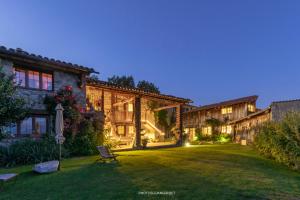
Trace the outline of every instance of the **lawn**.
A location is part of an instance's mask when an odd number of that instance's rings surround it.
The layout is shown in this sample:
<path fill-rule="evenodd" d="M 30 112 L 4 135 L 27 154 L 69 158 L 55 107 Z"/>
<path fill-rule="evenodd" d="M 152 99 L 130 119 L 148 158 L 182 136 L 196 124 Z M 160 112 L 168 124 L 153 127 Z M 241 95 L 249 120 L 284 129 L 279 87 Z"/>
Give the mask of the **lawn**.
<path fill-rule="evenodd" d="M 45 175 L 38 175 L 31 172 L 32 166 L 25 166 L 9 169 L 0 169 L 0 173 L 13 172 L 21 173 L 16 182 L 5 185 L 4 191 L 0 193 L 0 199 L 106 199 L 300 199 L 300 173 L 291 170 L 259 155 L 249 147 L 231 144 L 229 145 L 209 145 L 153 150 L 121 152 L 118 163 L 101 164 L 96 162 L 97 156 L 76 158 L 65 160 L 62 164 L 62 172 Z M 142 194 L 138 192 L 171 192 L 168 194 Z"/>

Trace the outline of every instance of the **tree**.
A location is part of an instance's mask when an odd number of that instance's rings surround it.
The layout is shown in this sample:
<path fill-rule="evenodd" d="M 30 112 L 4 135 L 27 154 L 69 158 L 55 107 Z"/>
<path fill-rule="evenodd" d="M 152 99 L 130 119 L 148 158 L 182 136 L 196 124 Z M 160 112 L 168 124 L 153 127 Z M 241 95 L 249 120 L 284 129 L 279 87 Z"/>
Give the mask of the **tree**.
<path fill-rule="evenodd" d="M 4 73 L 1 67 L 0 68 L 0 127 L 9 126 L 12 124 L 24 119 L 27 116 L 28 112 L 28 107 L 27 109 L 25 100 L 18 96 L 16 90 L 17 89 L 15 84 L 14 83 L 14 77 L 13 75 L 9 76 Z M 0 131 L 1 133 L 1 128 Z"/>
<path fill-rule="evenodd" d="M 146 92 L 150 92 L 160 94 L 160 91 L 158 87 L 154 85 L 154 83 L 149 82 L 145 80 L 141 80 L 143 81 L 139 81 L 137 85 L 137 89 L 138 88 Z"/>
<path fill-rule="evenodd" d="M 114 84 L 124 87 L 129 87 L 134 88 L 135 86 L 134 78 L 131 76 L 117 76 L 115 75 L 113 76 L 109 78 L 108 77 L 108 82 Z"/>

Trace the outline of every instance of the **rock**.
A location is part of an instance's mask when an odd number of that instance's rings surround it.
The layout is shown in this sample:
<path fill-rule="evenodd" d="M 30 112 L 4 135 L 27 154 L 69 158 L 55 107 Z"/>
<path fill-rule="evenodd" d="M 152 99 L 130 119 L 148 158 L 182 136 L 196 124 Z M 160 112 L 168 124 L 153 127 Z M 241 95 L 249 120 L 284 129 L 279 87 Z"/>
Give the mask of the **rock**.
<path fill-rule="evenodd" d="M 35 172 L 43 174 L 44 173 L 49 173 L 54 172 L 58 170 L 59 161 L 55 160 L 53 161 L 52 161 L 36 164 L 33 169 L 34 172 L 35 170 Z"/>
<path fill-rule="evenodd" d="M 0 174 L 0 181 L 1 181 L 5 182 L 10 180 L 17 176 L 17 174 L 13 173 L 9 173 L 11 174 Z"/>

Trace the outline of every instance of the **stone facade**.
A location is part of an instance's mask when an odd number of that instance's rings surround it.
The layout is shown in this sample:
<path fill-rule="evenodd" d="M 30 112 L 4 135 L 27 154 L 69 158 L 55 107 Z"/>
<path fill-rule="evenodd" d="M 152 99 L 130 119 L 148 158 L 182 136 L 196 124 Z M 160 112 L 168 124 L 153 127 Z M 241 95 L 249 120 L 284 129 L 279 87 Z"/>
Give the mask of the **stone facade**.
<path fill-rule="evenodd" d="M 86 103 L 85 84 L 81 85 L 81 79 L 80 75 L 73 74 L 55 70 L 53 73 L 54 91 L 49 91 L 36 89 L 24 88 L 18 88 L 18 94 L 24 98 L 32 110 L 45 110 L 46 108 L 43 102 L 46 95 L 49 95 L 68 85 L 73 87 L 74 96 L 75 95 L 78 102 L 82 107 L 85 107 Z M 13 74 L 13 62 L 6 60 L 0 59 L 0 65 L 3 69 L 6 74 L 11 75 Z"/>
<path fill-rule="evenodd" d="M 300 100 L 292 100 L 290 101 L 285 101 L 273 102 L 270 107 L 271 107 L 271 120 L 274 121 L 278 121 L 282 120 L 285 115 L 289 112 L 300 112 Z"/>

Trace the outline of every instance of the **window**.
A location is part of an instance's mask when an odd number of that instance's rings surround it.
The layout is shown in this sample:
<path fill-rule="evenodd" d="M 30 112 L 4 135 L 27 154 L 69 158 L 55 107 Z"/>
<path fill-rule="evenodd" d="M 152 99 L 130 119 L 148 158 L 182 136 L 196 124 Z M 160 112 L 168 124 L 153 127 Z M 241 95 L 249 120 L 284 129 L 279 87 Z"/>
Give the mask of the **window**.
<path fill-rule="evenodd" d="M 232 112 L 232 107 L 226 107 L 221 109 L 221 114 L 224 114 L 222 115 L 227 114 L 231 114 Z"/>
<path fill-rule="evenodd" d="M 53 75 L 48 73 L 42 73 L 37 71 L 27 70 L 29 71 L 26 70 L 15 68 L 15 83 L 20 86 L 28 88 L 41 89 L 45 90 L 49 90 L 49 91 L 53 90 Z"/>
<path fill-rule="evenodd" d="M 232 128 L 229 124 L 227 127 L 227 132 L 225 133 L 230 134 L 231 134 L 232 130 Z"/>
<path fill-rule="evenodd" d="M 28 71 L 28 84 L 29 88 L 36 88 L 36 89 L 40 88 L 39 76 L 39 72 L 33 71 Z"/>
<path fill-rule="evenodd" d="M 212 135 L 212 127 L 208 126 L 209 127 L 203 127 L 202 130 L 202 134 L 207 135 Z"/>
<path fill-rule="evenodd" d="M 226 133 L 227 129 L 226 130 L 226 126 L 222 126 L 221 129 L 221 133 Z"/>
<path fill-rule="evenodd" d="M 125 126 L 117 126 L 117 134 L 120 135 L 125 135 Z"/>
<path fill-rule="evenodd" d="M 132 135 L 133 133 L 134 135 L 134 126 L 128 126 L 128 133 Z"/>
<path fill-rule="evenodd" d="M 255 112 L 255 106 L 252 104 L 248 104 L 247 107 L 248 107 L 248 111 L 251 112 Z"/>
<path fill-rule="evenodd" d="M 20 86 L 25 87 L 26 82 L 25 75 L 25 70 L 16 69 L 15 72 L 15 83 Z"/>
<path fill-rule="evenodd" d="M 221 129 L 221 133 L 224 133 L 231 134 L 232 130 L 232 127 L 229 125 L 225 126 L 222 126 Z"/>
<path fill-rule="evenodd" d="M 52 80 L 52 75 L 50 74 L 42 73 L 42 89 L 48 90 L 52 90 L 52 82 L 53 78 Z"/>
<path fill-rule="evenodd" d="M 38 134 L 45 134 L 47 131 L 46 118 L 44 117 L 36 117 L 35 120 L 35 133 Z"/>
<path fill-rule="evenodd" d="M 41 134 L 45 134 L 47 131 L 47 117 L 45 116 L 38 116 L 34 117 L 31 117 L 27 118 L 24 120 L 15 124 L 16 125 L 14 125 L 5 129 L 11 133 L 9 134 L 22 135 Z"/>
<path fill-rule="evenodd" d="M 21 134 L 25 135 L 32 134 L 32 118 L 28 118 L 24 120 L 23 120 L 20 125 L 20 128 Z"/>
<path fill-rule="evenodd" d="M 133 112 L 133 105 L 134 104 L 130 103 L 128 105 L 128 112 Z"/>

